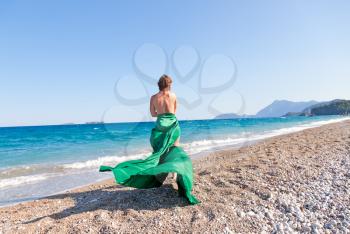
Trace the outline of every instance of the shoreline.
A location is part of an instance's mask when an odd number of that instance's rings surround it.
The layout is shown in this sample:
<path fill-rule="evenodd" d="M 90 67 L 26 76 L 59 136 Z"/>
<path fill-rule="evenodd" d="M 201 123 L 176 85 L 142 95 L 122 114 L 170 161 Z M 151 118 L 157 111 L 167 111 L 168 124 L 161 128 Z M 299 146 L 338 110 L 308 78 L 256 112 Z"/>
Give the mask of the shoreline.
<path fill-rule="evenodd" d="M 319 126 L 314 126 L 304 128 L 304 129 L 291 132 L 288 133 L 284 133 L 268 137 L 262 139 L 254 140 L 248 140 L 243 143 L 243 145 L 239 144 L 236 144 L 223 146 L 216 148 L 214 147 L 208 150 L 205 150 L 201 152 L 190 155 L 190 157 L 193 162 L 196 160 L 200 160 L 201 158 L 208 157 L 210 154 L 219 153 L 222 151 L 231 150 L 237 150 L 244 147 L 248 147 L 259 143 L 263 141 L 277 137 L 283 136 L 303 131 L 309 129 L 317 128 L 320 127 L 331 124 L 344 122 L 345 121 L 349 121 L 350 123 L 350 117 L 345 117 L 341 119 L 337 119 L 333 120 L 334 122 L 323 124 Z M 61 193 L 69 192 L 73 192 L 74 190 L 81 189 L 88 187 L 92 185 L 105 182 L 109 182 L 110 180 L 114 181 L 114 177 L 110 179 L 105 179 L 80 186 L 57 193 L 48 196 L 58 195 Z"/>
<path fill-rule="evenodd" d="M 321 232 L 350 231 L 350 120 L 329 124 L 279 136 L 272 137 L 242 148 L 221 150 L 193 160 L 194 170 L 194 186 L 193 193 L 203 203 L 189 207 L 184 199 L 177 196 L 176 184 L 168 178 L 162 187 L 153 189 L 133 189 L 116 185 L 112 179 L 41 199 L 0 208 L 0 228 L 4 233 L 17 232 L 21 233 L 30 232 L 46 233 L 65 232 L 138 232 L 142 231 L 154 233 L 174 231 L 189 232 L 274 232 L 309 232 L 316 231 Z"/>
<path fill-rule="evenodd" d="M 330 124 L 339 123 L 350 120 L 350 118 L 344 117 L 339 119 L 327 120 L 325 124 L 323 120 L 314 122 L 311 124 L 316 124 L 316 126 L 304 126 L 304 124 L 291 127 L 281 128 L 288 131 L 284 133 L 278 133 L 274 135 L 269 136 L 272 133 L 267 133 L 268 137 L 263 135 L 263 137 L 256 139 L 251 140 L 247 136 L 246 140 L 240 143 L 232 144 L 221 146 L 213 146 L 209 149 L 205 150 L 201 152 L 190 155 L 191 160 L 195 161 L 214 153 L 220 153 L 220 151 L 233 150 L 237 150 L 243 147 L 247 147 L 275 137 L 278 137 L 303 131 L 307 129 L 311 129 L 316 128 Z M 91 186 L 97 183 L 105 182 L 112 180 L 114 181 L 113 176 L 109 179 L 105 179 L 105 178 L 85 184 L 80 185 L 67 189 L 62 190 L 54 193 L 43 196 L 32 198 L 24 198 L 23 201 L 16 202 L 3 205 L 0 206 L 0 208 L 8 207 L 19 204 L 33 201 L 43 199 L 47 197 L 53 196 L 66 193 L 72 192 L 76 190 Z M 297 130 L 290 130 L 288 129 L 301 128 Z"/>

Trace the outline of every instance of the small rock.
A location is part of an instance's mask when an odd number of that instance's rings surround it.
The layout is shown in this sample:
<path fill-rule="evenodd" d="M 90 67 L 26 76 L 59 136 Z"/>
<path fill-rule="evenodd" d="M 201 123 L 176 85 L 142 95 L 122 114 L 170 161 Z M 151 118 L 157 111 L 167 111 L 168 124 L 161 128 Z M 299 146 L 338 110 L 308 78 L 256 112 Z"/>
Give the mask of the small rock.
<path fill-rule="evenodd" d="M 233 232 L 227 227 L 225 227 L 224 232 L 226 234 L 232 234 Z"/>
<path fill-rule="evenodd" d="M 281 223 L 277 223 L 279 224 L 276 224 L 274 229 L 275 229 L 276 232 L 282 232 L 284 228 L 283 224 Z"/>
<path fill-rule="evenodd" d="M 314 232 L 318 231 L 317 232 L 319 231 L 317 230 L 321 228 L 319 224 L 317 223 L 313 223 L 311 226 L 312 231 Z"/>
<path fill-rule="evenodd" d="M 238 210 L 237 215 L 242 218 L 246 216 L 246 215 L 243 211 L 239 211 Z"/>
<path fill-rule="evenodd" d="M 257 214 L 252 211 L 250 211 L 246 214 L 249 216 L 255 216 Z"/>
<path fill-rule="evenodd" d="M 261 199 L 266 200 L 268 200 L 272 198 L 273 196 L 271 192 L 259 192 L 258 195 Z"/>
<path fill-rule="evenodd" d="M 309 233 L 311 232 L 311 228 L 309 226 L 305 225 L 302 227 L 302 231 L 304 232 Z"/>
<path fill-rule="evenodd" d="M 343 227 L 348 228 L 350 226 L 349 222 L 345 221 L 343 221 L 342 224 Z"/>
<path fill-rule="evenodd" d="M 324 226 L 325 229 L 332 229 L 332 227 L 333 227 L 331 223 L 325 223 Z"/>
<path fill-rule="evenodd" d="M 310 210 L 312 210 L 314 206 L 314 203 L 312 202 L 308 202 L 304 204 L 304 208 Z"/>

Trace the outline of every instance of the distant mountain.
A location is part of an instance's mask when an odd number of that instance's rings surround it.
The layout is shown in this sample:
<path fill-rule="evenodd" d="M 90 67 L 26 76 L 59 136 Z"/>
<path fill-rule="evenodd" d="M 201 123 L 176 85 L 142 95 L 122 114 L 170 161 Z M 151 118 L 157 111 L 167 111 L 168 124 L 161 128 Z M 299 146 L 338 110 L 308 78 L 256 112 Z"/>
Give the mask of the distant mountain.
<path fill-rule="evenodd" d="M 214 119 L 230 119 L 245 118 L 250 118 L 254 116 L 248 115 L 240 115 L 233 113 L 227 113 L 225 114 L 221 114 L 215 117 Z"/>
<path fill-rule="evenodd" d="M 257 117 L 279 117 L 284 115 L 287 113 L 298 113 L 311 106 L 318 104 L 318 102 L 314 101 L 300 102 L 296 102 L 284 100 L 275 100 L 274 102 L 261 110 L 254 116 Z"/>
<path fill-rule="evenodd" d="M 284 116 L 310 116 L 331 115 L 349 115 L 350 113 L 350 100 L 345 100 L 337 99 L 332 101 L 319 103 L 306 108 L 303 111 L 294 113 L 288 113 Z"/>
<path fill-rule="evenodd" d="M 337 99 L 332 101 L 322 102 L 311 101 L 305 102 L 295 102 L 284 100 L 276 100 L 271 104 L 261 110 L 255 115 L 239 115 L 232 113 L 222 114 L 215 117 L 215 119 L 225 119 L 248 118 L 253 118 L 270 117 L 293 116 L 307 116 L 330 115 L 350 115 L 350 100 Z"/>
<path fill-rule="evenodd" d="M 327 106 L 329 104 L 336 103 L 340 101 L 345 101 L 347 100 L 336 99 L 331 101 L 320 102 L 314 105 L 308 107 L 303 110 L 302 112 L 306 113 L 310 113 L 311 111 L 311 109 L 316 108 L 318 108 L 323 106 Z"/>
<path fill-rule="evenodd" d="M 226 114 L 221 114 L 215 117 L 215 119 L 229 119 L 240 118 L 240 115 L 239 115 L 232 113 L 228 113 Z"/>
<path fill-rule="evenodd" d="M 104 124 L 104 122 L 100 121 L 93 121 L 91 122 L 87 122 L 84 124 L 91 125 Z"/>

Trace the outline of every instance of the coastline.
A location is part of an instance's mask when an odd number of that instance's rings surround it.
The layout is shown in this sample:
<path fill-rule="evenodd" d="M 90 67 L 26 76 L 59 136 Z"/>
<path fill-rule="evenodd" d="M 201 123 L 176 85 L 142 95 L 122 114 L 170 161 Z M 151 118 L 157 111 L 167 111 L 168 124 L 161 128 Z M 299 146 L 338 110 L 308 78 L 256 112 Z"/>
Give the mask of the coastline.
<path fill-rule="evenodd" d="M 178 230 L 184 232 L 219 231 L 248 232 L 282 230 L 310 231 L 315 230 L 348 230 L 350 211 L 345 207 L 350 205 L 349 192 L 344 185 L 349 185 L 350 171 L 349 153 L 350 149 L 350 121 L 346 120 L 300 131 L 277 136 L 258 141 L 241 148 L 214 151 L 193 160 L 195 175 L 194 193 L 203 203 L 196 206 L 188 206 L 184 200 L 178 197 L 172 181 L 167 180 L 165 185 L 160 188 L 144 190 L 136 190 L 115 185 L 113 179 L 103 181 L 37 200 L 0 208 L 0 229 L 5 233 L 12 231 L 21 232 L 93 231 L 91 232 L 116 231 L 120 232 L 141 231 L 153 232 Z M 339 185 L 330 207 L 322 208 L 322 196 L 331 197 L 320 194 L 320 201 L 316 199 L 307 202 L 307 196 L 311 197 L 327 186 L 316 186 L 325 182 L 330 182 L 328 186 Z M 332 175 L 332 169 L 336 177 L 343 176 L 339 181 L 334 181 L 328 174 Z M 341 207 L 332 213 L 333 207 Z M 149 222 L 157 227 L 148 227 Z M 319 180 L 321 174 L 325 179 Z M 315 187 L 308 191 L 310 185 Z"/>
<path fill-rule="evenodd" d="M 342 117 L 343 118 L 338 118 L 326 120 L 317 120 L 310 123 L 299 124 L 294 126 L 287 126 L 283 128 L 271 130 L 266 132 L 251 134 L 253 135 L 247 134 L 241 138 L 225 139 L 215 139 L 207 140 L 206 144 L 211 144 L 211 147 L 206 146 L 201 150 L 196 153 L 190 154 L 191 159 L 194 160 L 204 157 L 209 154 L 228 149 L 233 150 L 248 146 L 269 138 L 283 135 L 304 130 L 306 129 L 318 127 L 327 124 L 345 121 L 350 118 Z M 13 201 L 4 202 L 0 202 L 0 207 L 6 207 L 21 203 L 35 200 L 50 196 L 61 194 L 106 180 L 114 177 L 107 174 L 108 173 L 103 174 L 99 173 L 95 170 L 86 171 L 83 173 L 94 173 L 96 174 L 94 178 L 97 176 L 102 176 L 105 178 L 99 178 L 74 185 L 66 185 L 67 188 L 58 189 L 53 187 L 54 191 L 44 194 L 18 199 L 22 196 L 12 195 L 17 199 L 10 199 Z M 74 168 L 79 168 L 91 163 L 96 164 L 96 161 L 99 165 L 104 164 L 99 158 L 98 160 L 79 161 L 71 164 L 62 165 L 65 167 L 68 165 Z M 185 150 L 193 151 L 191 147 L 204 147 L 200 143 L 198 146 L 196 141 L 192 143 L 184 143 L 183 146 Z M 51 177 L 50 181 L 55 184 L 60 181 L 54 180 L 53 181 Z M 77 181 L 77 177 L 70 177 L 73 181 Z M 117 163 L 113 163 L 109 165 L 112 166 Z M 31 186 L 27 188 L 31 190 Z M 93 177 L 89 175 L 91 179 Z M 69 176 L 66 176 L 68 180 Z M 139 154 L 139 156 L 143 154 Z"/>
<path fill-rule="evenodd" d="M 125 160 L 143 158 L 148 155 L 144 149 L 143 153 L 137 152 L 133 154 L 122 156 L 114 151 L 104 155 L 94 154 L 93 158 L 83 158 L 76 157 L 79 161 L 75 160 L 71 160 L 72 156 L 69 152 L 64 153 L 60 152 L 63 158 L 70 160 L 70 162 L 62 163 L 45 163 L 46 157 L 38 157 L 43 163 L 23 165 L 16 168 L 9 167 L 9 170 L 1 170 L 0 174 L 6 176 L 1 178 L 0 183 L 0 207 L 10 206 L 12 205 L 62 193 L 98 182 L 113 177 L 107 173 L 99 173 L 97 168 L 101 165 L 108 165 L 113 166 Z M 190 155 L 193 160 L 199 157 L 222 150 L 240 148 L 260 141 L 271 137 L 290 133 L 331 123 L 342 121 L 349 118 L 338 116 L 330 116 L 325 118 L 276 118 L 258 119 L 257 122 L 250 119 L 245 119 L 241 121 L 234 120 L 227 122 L 227 120 L 218 120 L 213 122 L 214 126 L 211 133 L 204 131 L 200 131 L 201 138 L 192 137 L 188 134 L 194 128 L 204 129 L 201 123 L 193 123 L 183 126 L 184 131 L 187 141 L 182 142 L 182 146 L 186 152 Z M 85 132 L 84 136 L 96 135 L 95 128 L 91 129 L 82 128 L 74 133 L 80 135 Z M 104 149 L 107 145 L 98 145 L 94 148 Z M 54 151 L 48 149 L 47 154 L 54 153 Z M 46 130 L 40 130 L 43 134 L 47 134 Z M 74 157 L 74 147 L 70 146 Z M 117 141 L 109 146 L 115 145 L 119 145 Z M 230 127 L 222 127 L 228 124 L 233 125 Z M 56 135 L 50 135 L 55 140 Z M 206 125 L 211 124 L 206 120 Z M 79 140 L 75 145 L 79 146 Z M 16 176 L 11 177 L 12 173 Z"/>

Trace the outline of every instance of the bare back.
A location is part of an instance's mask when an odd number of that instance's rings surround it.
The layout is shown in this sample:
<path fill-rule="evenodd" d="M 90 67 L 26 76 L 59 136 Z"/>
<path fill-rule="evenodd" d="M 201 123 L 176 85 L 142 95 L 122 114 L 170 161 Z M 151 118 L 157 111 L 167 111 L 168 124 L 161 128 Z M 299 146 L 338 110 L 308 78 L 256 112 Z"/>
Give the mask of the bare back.
<path fill-rule="evenodd" d="M 166 91 L 161 91 L 151 97 L 150 104 L 150 110 L 152 117 L 156 117 L 161 114 L 167 113 L 171 113 L 175 114 L 176 112 L 177 106 L 176 95 L 168 90 Z M 180 144 L 180 137 L 174 142 L 174 146 L 179 146 Z"/>
<path fill-rule="evenodd" d="M 150 106 L 150 110 L 153 117 L 154 115 L 154 117 L 160 114 L 167 113 L 171 113 L 175 114 L 176 110 L 176 95 L 173 93 L 169 91 L 160 91 L 160 92 L 152 96 Z"/>

